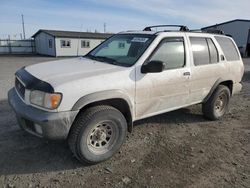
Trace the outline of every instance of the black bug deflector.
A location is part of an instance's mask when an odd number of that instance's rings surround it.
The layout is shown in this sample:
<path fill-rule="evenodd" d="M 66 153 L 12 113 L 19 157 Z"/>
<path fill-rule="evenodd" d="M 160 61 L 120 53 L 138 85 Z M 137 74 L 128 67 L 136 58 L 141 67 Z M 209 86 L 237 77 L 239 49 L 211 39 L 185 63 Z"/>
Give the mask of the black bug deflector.
<path fill-rule="evenodd" d="M 25 67 L 24 67 L 20 69 L 14 74 L 24 83 L 26 89 L 34 90 L 38 90 L 43 91 L 48 93 L 52 93 L 54 92 L 54 88 L 48 83 L 37 78 L 31 74 L 27 71 L 26 72 Z"/>

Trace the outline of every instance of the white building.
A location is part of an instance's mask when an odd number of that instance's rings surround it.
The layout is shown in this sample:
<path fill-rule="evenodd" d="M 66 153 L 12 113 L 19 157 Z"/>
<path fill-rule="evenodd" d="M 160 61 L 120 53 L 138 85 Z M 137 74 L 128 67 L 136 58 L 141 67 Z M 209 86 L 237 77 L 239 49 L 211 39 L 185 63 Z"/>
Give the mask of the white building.
<path fill-rule="evenodd" d="M 112 36 L 112 34 L 102 33 L 80 32 L 68 31 L 46 30 L 39 30 L 39 31 L 35 33 L 32 37 L 34 38 L 35 42 L 36 52 L 37 54 L 53 56 L 79 56 L 84 55 L 94 48 L 102 42 L 107 38 L 111 36 Z"/>
<path fill-rule="evenodd" d="M 202 30 L 213 30 L 213 29 L 225 31 L 223 32 L 227 35 L 228 35 L 232 36 L 236 43 L 241 53 L 244 57 L 250 57 L 250 20 L 236 19 L 237 20 L 233 20 L 226 22 L 202 28 Z"/>

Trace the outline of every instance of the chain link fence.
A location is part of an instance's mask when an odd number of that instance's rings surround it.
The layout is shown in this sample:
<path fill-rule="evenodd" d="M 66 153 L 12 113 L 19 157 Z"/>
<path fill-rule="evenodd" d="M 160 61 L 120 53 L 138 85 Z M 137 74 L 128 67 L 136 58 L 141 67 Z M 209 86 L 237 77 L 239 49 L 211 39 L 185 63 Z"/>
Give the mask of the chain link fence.
<path fill-rule="evenodd" d="M 3 40 L 1 38 L 0 43 L 0 54 L 34 54 L 35 52 L 35 45 L 34 40 L 30 39 L 24 40 L 11 40 L 7 39 Z"/>

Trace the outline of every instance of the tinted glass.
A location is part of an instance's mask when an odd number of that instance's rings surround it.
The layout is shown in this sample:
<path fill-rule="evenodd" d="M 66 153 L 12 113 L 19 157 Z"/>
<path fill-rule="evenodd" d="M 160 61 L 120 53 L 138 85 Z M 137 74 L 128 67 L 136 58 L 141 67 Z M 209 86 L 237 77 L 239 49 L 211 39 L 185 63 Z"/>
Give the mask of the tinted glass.
<path fill-rule="evenodd" d="M 132 66 L 144 52 L 151 43 L 155 37 L 154 35 L 138 34 L 117 34 L 102 43 L 96 48 L 86 55 L 85 57 L 94 59 L 103 62 L 115 64 L 122 66 Z"/>
<path fill-rule="evenodd" d="M 215 45 L 212 40 L 212 39 L 207 38 L 207 43 L 209 48 L 210 54 L 210 63 L 215 63 L 219 61 L 219 58 L 217 49 Z"/>
<path fill-rule="evenodd" d="M 161 61 L 165 63 L 165 69 L 172 69 L 179 68 L 183 67 L 185 63 L 185 59 L 184 44 L 183 39 L 176 39 L 171 40 L 171 41 L 167 39 L 161 43 L 159 48 L 156 50 L 152 56 L 149 61 L 155 60 L 157 61 Z"/>
<path fill-rule="evenodd" d="M 206 38 L 192 37 L 190 37 L 191 44 L 192 48 L 194 63 L 196 65 L 205 65 L 210 63 L 209 51 L 207 43 Z"/>
<path fill-rule="evenodd" d="M 112 41 L 103 48 L 96 53 L 95 55 L 98 56 L 127 56 L 131 43 L 125 39 L 122 39 L 118 40 L 114 40 Z"/>
<path fill-rule="evenodd" d="M 238 51 L 237 53 L 236 47 L 231 40 L 231 39 L 225 37 L 221 37 L 217 36 L 215 37 L 217 41 L 221 47 L 223 52 L 225 56 L 228 61 L 233 61 L 241 59 L 239 57 Z"/>

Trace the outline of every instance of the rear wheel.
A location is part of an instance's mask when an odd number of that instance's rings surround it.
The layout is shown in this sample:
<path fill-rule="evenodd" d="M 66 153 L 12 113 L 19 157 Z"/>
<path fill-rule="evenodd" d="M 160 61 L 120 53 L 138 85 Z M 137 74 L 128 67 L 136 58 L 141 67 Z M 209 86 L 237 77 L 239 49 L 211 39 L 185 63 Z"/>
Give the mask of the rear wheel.
<path fill-rule="evenodd" d="M 212 95 L 210 97 L 206 102 L 202 104 L 202 107 L 203 115 L 207 118 L 211 120 L 216 120 L 221 118 L 227 111 L 230 98 L 230 92 L 229 88 L 223 85 L 219 85 Z"/>
<path fill-rule="evenodd" d="M 110 106 L 95 106 L 97 107 L 92 107 L 83 112 L 80 113 L 77 118 L 73 125 L 69 135 L 68 141 L 70 148 L 73 153 L 78 159 L 81 162 L 93 164 L 106 160 L 113 156 L 120 148 L 125 138 L 127 130 L 127 123 L 125 118 L 121 112 L 114 108 Z"/>

